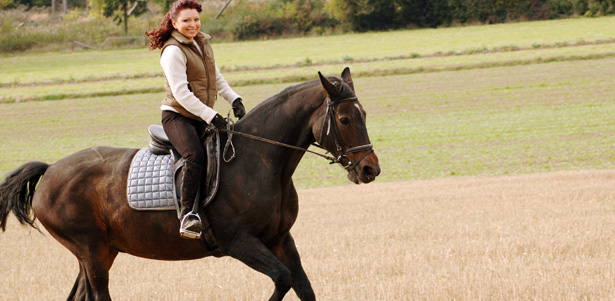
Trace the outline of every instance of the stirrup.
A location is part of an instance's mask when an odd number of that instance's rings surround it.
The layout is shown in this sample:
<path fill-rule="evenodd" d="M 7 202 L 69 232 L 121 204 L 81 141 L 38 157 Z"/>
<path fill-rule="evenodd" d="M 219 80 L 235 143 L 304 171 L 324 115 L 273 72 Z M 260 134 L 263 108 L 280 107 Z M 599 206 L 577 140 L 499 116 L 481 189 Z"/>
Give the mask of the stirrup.
<path fill-rule="evenodd" d="M 184 229 L 184 224 L 188 217 L 195 216 L 196 216 L 198 220 L 202 223 L 202 221 L 199 215 L 192 212 L 190 212 L 183 217 L 180 224 L 180 236 L 184 238 L 196 239 L 200 239 L 201 237 L 201 232 L 196 232 Z"/>

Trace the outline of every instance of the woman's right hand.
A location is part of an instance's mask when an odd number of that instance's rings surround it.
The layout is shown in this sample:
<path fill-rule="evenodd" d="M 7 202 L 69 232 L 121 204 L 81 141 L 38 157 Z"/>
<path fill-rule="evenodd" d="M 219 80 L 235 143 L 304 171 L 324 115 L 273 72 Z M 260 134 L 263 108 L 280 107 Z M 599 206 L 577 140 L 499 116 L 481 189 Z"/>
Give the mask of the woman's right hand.
<path fill-rule="evenodd" d="M 234 116 L 239 119 L 241 119 L 246 113 L 244 105 L 243 106 L 242 100 L 241 98 L 237 98 L 232 104 L 232 108 L 234 113 Z"/>

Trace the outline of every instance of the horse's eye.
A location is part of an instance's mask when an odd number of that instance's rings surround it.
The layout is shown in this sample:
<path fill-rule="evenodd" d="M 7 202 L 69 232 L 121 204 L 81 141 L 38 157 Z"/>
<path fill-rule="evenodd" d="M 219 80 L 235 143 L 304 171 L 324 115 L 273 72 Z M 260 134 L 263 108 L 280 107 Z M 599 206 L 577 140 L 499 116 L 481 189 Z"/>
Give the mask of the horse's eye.
<path fill-rule="evenodd" d="M 341 119 L 340 117 L 340 122 L 345 125 L 348 125 L 350 123 L 350 119 L 347 117 L 342 117 Z"/>

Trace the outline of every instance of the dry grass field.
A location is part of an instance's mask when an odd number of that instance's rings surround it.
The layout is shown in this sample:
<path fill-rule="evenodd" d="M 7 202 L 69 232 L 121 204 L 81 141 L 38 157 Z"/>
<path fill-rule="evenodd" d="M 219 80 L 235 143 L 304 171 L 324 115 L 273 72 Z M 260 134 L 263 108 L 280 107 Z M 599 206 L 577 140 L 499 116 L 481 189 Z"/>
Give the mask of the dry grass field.
<path fill-rule="evenodd" d="M 305 189 L 300 190 L 300 214 L 293 231 L 306 270 L 320 300 L 614 300 L 615 291 L 615 170 L 593 170 L 589 171 L 569 171 L 505 177 L 460 177 L 406 182 L 376 183 L 368 185 Z M 155 261 L 120 255 L 111 271 L 111 293 L 116 300 L 266 300 L 272 291 L 272 282 L 264 276 L 229 258 L 176 262 Z M 77 272 L 77 260 L 51 237 L 20 226 L 12 216 L 6 231 L 0 235 L 0 300 L 61 300 L 67 296 Z M 292 291 L 285 299 L 297 300 Z"/>

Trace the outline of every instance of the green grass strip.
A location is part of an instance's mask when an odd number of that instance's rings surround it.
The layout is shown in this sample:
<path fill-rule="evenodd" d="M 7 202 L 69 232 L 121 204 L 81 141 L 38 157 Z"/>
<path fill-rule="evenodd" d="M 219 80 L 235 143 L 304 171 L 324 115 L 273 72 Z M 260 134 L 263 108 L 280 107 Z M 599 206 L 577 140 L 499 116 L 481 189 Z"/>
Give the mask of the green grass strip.
<path fill-rule="evenodd" d="M 557 56 L 545 58 L 540 58 L 476 63 L 447 66 L 440 66 L 381 69 L 374 69 L 370 71 L 355 72 L 353 75 L 357 78 L 362 77 L 370 77 L 424 73 L 492 68 L 550 63 L 555 62 L 578 61 L 601 59 L 615 57 L 615 52 L 609 52 L 584 55 L 579 55 Z M 0 98 L 0 103 L 8 103 L 34 101 L 44 101 L 66 99 L 74 99 L 111 96 L 139 94 L 154 93 L 160 93 L 164 91 L 164 87 L 150 87 L 148 88 L 126 89 L 105 91 L 88 93 L 66 93 L 48 94 L 41 96 L 32 96 L 22 97 L 18 99 L 14 96 L 6 96 Z M 244 80 L 230 80 L 231 86 L 239 87 L 257 85 L 270 84 L 291 83 L 308 81 L 313 79 L 312 75 L 295 75 L 272 78 L 256 78 Z"/>

